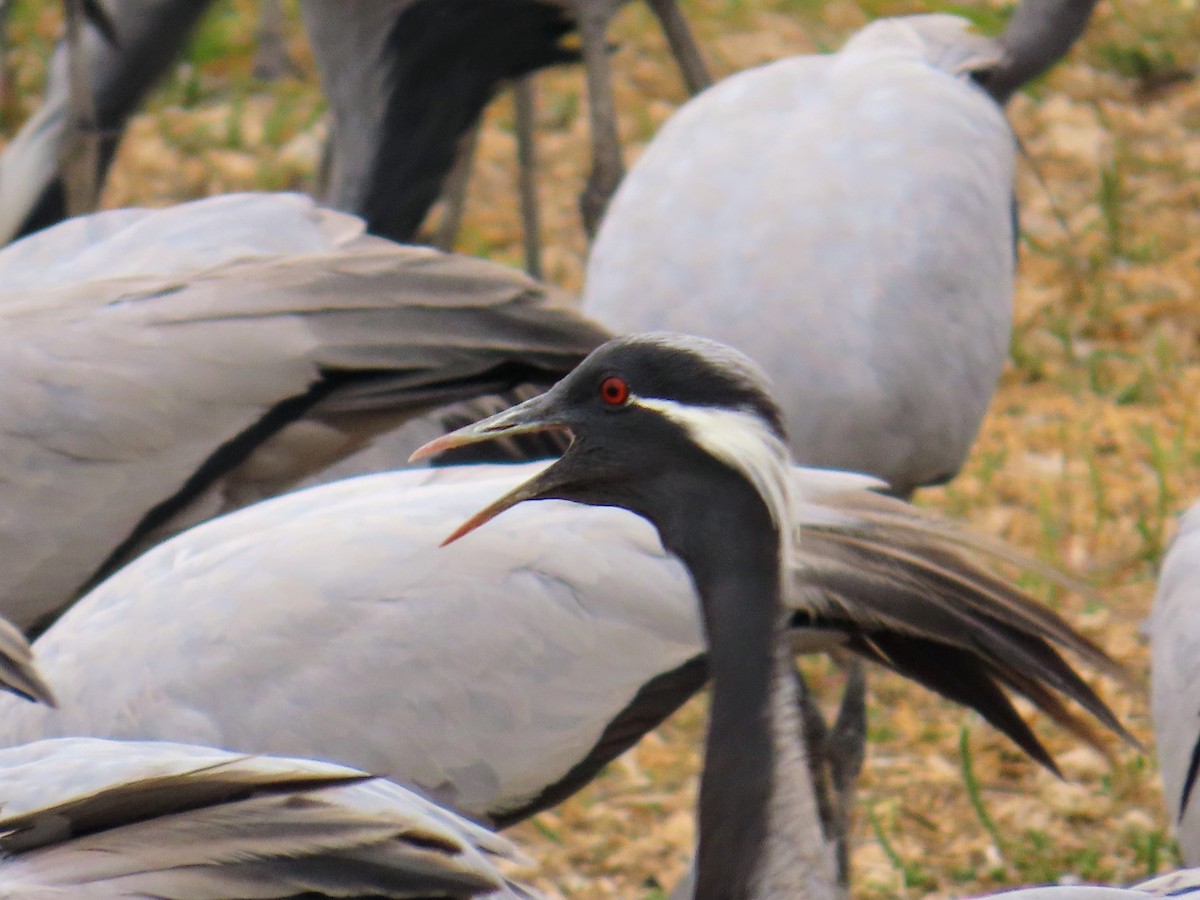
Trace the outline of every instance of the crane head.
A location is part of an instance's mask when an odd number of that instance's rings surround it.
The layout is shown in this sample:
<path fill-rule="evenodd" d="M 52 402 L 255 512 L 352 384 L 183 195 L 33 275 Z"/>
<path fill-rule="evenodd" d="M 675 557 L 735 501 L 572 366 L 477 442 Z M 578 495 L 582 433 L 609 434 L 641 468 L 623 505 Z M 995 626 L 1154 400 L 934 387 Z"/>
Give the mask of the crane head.
<path fill-rule="evenodd" d="M 621 337 L 603 344 L 549 391 L 505 411 L 430 442 L 413 454 L 415 460 L 468 444 L 537 431 L 557 430 L 570 434 L 571 444 L 563 457 L 468 520 L 445 541 L 456 540 L 519 502 L 536 499 L 563 499 L 595 505 L 620 506 L 645 517 L 660 527 L 674 497 L 679 491 L 699 490 L 705 479 L 687 476 L 733 471 L 754 485 L 781 531 L 790 519 L 790 467 L 781 412 L 768 391 L 766 374 L 737 350 L 710 340 L 674 333 L 650 333 Z"/>

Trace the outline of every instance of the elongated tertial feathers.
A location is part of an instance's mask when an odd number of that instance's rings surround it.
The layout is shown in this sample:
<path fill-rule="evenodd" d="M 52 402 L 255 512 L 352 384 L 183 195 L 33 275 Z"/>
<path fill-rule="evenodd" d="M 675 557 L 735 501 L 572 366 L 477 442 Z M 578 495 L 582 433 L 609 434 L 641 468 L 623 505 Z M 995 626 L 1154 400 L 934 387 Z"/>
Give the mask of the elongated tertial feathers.
<path fill-rule="evenodd" d="M 517 858 L 510 843 L 396 785 L 341 766 L 305 760 L 240 755 L 166 743 L 62 739 L 0 751 L 0 794 L 5 800 L 0 819 L 0 896 L 66 896 L 187 898 L 194 900 L 297 897 L 527 896 L 498 872 L 492 857 Z"/>
<path fill-rule="evenodd" d="M 1129 680 L 1123 667 L 1052 611 L 985 565 L 984 558 L 1015 565 L 1077 590 L 1086 588 L 1043 565 L 1026 559 L 1002 543 L 970 533 L 902 501 L 847 485 L 848 490 L 826 489 L 808 503 L 798 537 L 798 558 L 789 602 L 796 611 L 795 625 L 844 632 L 847 647 L 961 704 L 972 707 L 1037 761 L 1057 773 L 1051 757 L 1012 705 L 1010 694 L 1022 695 L 1046 715 L 1092 745 L 1102 749 L 1105 730 L 1136 743 L 1099 696 L 1060 653 L 1066 651 L 1100 672 Z M 797 469 L 802 492 L 812 497 L 813 489 L 804 487 L 805 478 L 826 480 L 823 473 Z M 1065 701 L 1074 701 L 1086 715 L 1074 712 Z"/>

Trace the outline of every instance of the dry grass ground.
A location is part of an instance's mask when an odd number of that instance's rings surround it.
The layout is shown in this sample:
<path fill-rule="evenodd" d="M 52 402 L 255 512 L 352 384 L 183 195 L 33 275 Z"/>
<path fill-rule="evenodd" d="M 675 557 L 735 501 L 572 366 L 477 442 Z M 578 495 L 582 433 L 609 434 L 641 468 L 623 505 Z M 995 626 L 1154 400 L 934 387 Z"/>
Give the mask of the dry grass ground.
<path fill-rule="evenodd" d="M 1200 23 L 1193 0 L 1103 0 L 1084 44 L 1050 76 L 1013 102 L 1010 117 L 1029 154 L 1020 176 L 1023 233 L 1012 360 L 966 470 L 952 485 L 919 498 L 1091 581 L 1103 602 L 1046 594 L 1069 619 L 1135 669 L 1138 690 L 1100 687 L 1140 740 L 1151 745 L 1144 686 L 1148 655 L 1137 629 L 1149 610 L 1156 565 L 1181 510 L 1200 494 L 1200 344 L 1200 84 L 1181 78 L 1200 66 Z M 1040 730 L 1067 775 L 1063 782 L 1037 769 L 980 721 L 893 677 L 877 673 L 871 685 L 871 748 L 860 799 L 855 855 L 857 897 L 963 896 L 1003 886 L 1065 877 L 1126 883 L 1178 862 L 1166 829 L 1153 757 L 1118 747 L 1107 760 L 1048 726 Z M 200 34 L 188 59 L 132 126 L 104 203 L 162 205 L 223 190 L 310 188 L 322 136 L 321 103 L 293 8 L 291 47 L 306 76 L 264 86 L 251 78 L 253 4 L 225 0 Z M 628 755 L 583 795 L 515 832 L 540 865 L 529 877 L 549 893 L 581 898 L 656 896 L 681 873 L 692 841 L 691 805 L 704 707 L 698 702 Z M 723 74 L 780 56 L 831 47 L 871 17 L 934 8 L 960 10 L 994 31 L 1007 6 L 890 0 L 690 0 L 687 9 L 716 72 Z M 580 72 L 563 70 L 540 79 L 540 121 L 548 279 L 578 287 L 585 247 L 574 205 L 587 167 Z M 614 33 L 623 133 L 634 153 L 684 96 L 646 11 L 633 5 L 621 14 Z M 510 107 L 502 100 L 490 113 L 472 186 L 461 250 L 519 264 Z M 0 99 L 0 144 L 37 102 L 47 50 L 57 30 L 56 4 L 18 3 L 12 20 L 14 91 Z M 837 670 L 816 663 L 815 678 L 833 698 Z M 964 787 L 964 749 L 969 752 L 976 790 Z"/>

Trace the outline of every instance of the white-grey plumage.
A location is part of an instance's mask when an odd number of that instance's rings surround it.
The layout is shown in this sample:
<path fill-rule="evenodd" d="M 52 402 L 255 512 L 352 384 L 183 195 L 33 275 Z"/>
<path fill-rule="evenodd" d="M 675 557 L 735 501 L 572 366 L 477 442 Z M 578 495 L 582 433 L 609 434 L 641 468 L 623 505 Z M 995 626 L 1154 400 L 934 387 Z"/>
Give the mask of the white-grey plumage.
<path fill-rule="evenodd" d="M 399 779 L 470 815 L 505 824 L 567 796 L 705 684 L 706 664 L 695 597 L 684 569 L 668 558 L 648 525 L 627 513 L 561 504 L 517 509 L 502 527 L 481 532 L 475 540 L 435 553 L 436 544 L 467 514 L 538 467 L 528 464 L 385 473 L 328 484 L 267 501 L 205 523 L 149 551 L 98 586 L 66 613 L 35 645 L 39 664 L 61 698 L 57 713 L 0 701 L 0 744 L 71 735 L 176 740 L 241 750 L 327 758 Z M 1006 689 L 1024 693 L 1053 717 L 1094 741 L 1095 731 L 1064 713 L 1058 694 L 1079 700 L 1104 728 L 1120 727 L 1052 647 L 1062 647 L 1103 668 L 1107 658 L 1058 619 L 962 559 L 958 530 L 930 521 L 901 502 L 871 494 L 866 476 L 797 469 L 798 573 L 788 592 L 801 630 L 812 628 L 979 710 L 1039 761 L 1053 763 L 1003 695 Z"/>
<path fill-rule="evenodd" d="M 731 76 L 682 107 L 660 130 L 614 196 L 589 258 L 583 308 L 616 330 L 682 329 L 722 340 L 752 355 L 769 372 L 784 408 L 793 452 L 800 463 L 875 473 L 901 493 L 954 476 L 971 445 L 1007 355 L 1014 267 L 1013 193 L 1014 139 L 999 106 L 971 80 L 972 72 L 998 63 L 1001 48 L 956 17 L 936 15 L 874 21 L 834 54 L 794 57 Z"/>
<path fill-rule="evenodd" d="M 344 766 L 310 760 L 239 754 L 183 744 L 74 738 L 42 741 L 0 751 L 0 897 L 24 900 L 60 898 L 187 898 L 191 900 L 234 900 L 306 897 L 529 897 L 525 891 L 507 880 L 495 865 L 498 858 L 516 859 L 516 851 L 508 841 L 393 783 Z"/>
<path fill-rule="evenodd" d="M 1037 886 L 1010 890 L 988 895 L 986 900 L 1147 900 L 1164 897 L 1189 896 L 1200 892 L 1200 869 L 1184 869 L 1157 876 L 1129 887 L 1081 884 Z"/>
<path fill-rule="evenodd" d="M 993 393 L 1009 344 L 1015 251 L 1013 184 L 1015 141 L 999 105 L 1023 83 L 1061 57 L 1083 30 L 1095 0 L 1023 0 L 998 40 L 975 34 L 963 18 L 938 15 L 879 20 L 865 27 L 834 54 L 793 57 L 731 76 L 682 107 L 662 128 L 620 186 L 591 249 L 583 308 L 618 332 L 666 328 L 701 334 L 737 346 L 765 368 L 783 405 L 792 451 L 800 464 L 875 473 L 901 494 L 953 477 L 964 461 Z"/>
<path fill-rule="evenodd" d="M 292 195 L 231 195 L 157 211 L 123 209 L 67 222 L 0 251 L 0 452 L 6 463 L 0 486 L 0 610 L 22 628 L 73 599 L 81 588 L 132 553 L 181 527 L 272 494 L 363 445 L 374 435 L 439 404 L 531 378 L 551 381 L 603 338 L 604 332 L 552 301 L 537 283 L 512 270 L 479 260 L 399 245 L 364 234 L 362 220 L 316 207 L 309 199 Z"/>
<path fill-rule="evenodd" d="M 1195 505 L 1180 520 L 1179 530 L 1164 557 L 1148 626 L 1151 656 L 1151 708 L 1157 752 L 1167 810 L 1178 839 L 1182 858 L 1190 865 L 1200 864 L 1200 799 L 1195 788 L 1200 767 L 1200 504 Z"/>

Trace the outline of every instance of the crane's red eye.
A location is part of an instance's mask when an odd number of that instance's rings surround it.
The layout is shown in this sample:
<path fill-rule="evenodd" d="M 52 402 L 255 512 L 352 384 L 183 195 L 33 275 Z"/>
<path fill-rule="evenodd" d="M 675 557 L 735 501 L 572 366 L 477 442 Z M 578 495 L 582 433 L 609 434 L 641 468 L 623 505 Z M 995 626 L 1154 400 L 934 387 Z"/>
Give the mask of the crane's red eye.
<path fill-rule="evenodd" d="M 600 396 L 604 403 L 613 406 L 623 405 L 629 398 L 629 388 L 625 380 L 618 376 L 607 376 L 600 384 L 599 390 Z"/>

